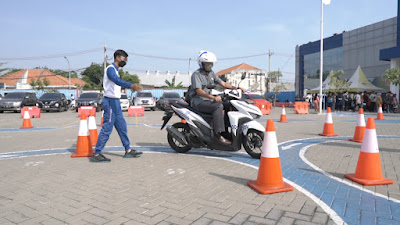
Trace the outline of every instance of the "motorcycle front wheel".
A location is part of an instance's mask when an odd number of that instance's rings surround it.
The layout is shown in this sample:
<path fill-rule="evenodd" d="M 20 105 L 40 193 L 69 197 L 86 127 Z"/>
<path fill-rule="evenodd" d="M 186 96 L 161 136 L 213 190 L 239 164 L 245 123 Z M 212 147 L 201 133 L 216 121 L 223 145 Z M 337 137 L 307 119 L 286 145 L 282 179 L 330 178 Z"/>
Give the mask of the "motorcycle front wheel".
<path fill-rule="evenodd" d="M 260 159 L 262 150 L 263 139 L 264 137 L 264 133 L 257 130 L 251 129 L 250 128 L 245 136 L 243 133 L 243 138 L 242 140 L 243 146 L 246 152 L 253 158 Z"/>
<path fill-rule="evenodd" d="M 192 147 L 189 145 L 184 145 L 182 144 L 171 135 L 168 133 L 167 137 L 170 147 L 179 153 L 185 153 L 189 151 Z M 190 133 L 188 124 L 183 123 L 176 123 L 172 125 L 175 128 L 181 133 L 185 136 Z"/>

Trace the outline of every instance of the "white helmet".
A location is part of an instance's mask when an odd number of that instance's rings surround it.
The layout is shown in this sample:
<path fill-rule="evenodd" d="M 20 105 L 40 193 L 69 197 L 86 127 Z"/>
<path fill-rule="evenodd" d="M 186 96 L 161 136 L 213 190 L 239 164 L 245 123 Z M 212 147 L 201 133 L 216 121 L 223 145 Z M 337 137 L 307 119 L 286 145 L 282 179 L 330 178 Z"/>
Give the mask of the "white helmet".
<path fill-rule="evenodd" d="M 211 51 L 201 50 L 199 53 L 199 55 L 197 61 L 198 59 L 198 63 L 200 67 L 200 68 L 204 68 L 203 67 L 202 63 L 205 62 L 211 62 L 213 63 L 217 61 L 217 59 L 214 53 L 210 52 Z"/>

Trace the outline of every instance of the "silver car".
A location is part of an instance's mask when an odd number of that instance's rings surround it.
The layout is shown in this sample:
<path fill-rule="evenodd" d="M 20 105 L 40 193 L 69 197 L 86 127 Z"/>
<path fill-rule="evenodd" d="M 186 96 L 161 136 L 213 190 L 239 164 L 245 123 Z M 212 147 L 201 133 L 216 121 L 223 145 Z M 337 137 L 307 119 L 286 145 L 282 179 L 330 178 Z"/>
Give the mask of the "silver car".
<path fill-rule="evenodd" d="M 138 92 L 136 96 L 133 101 L 133 104 L 138 106 L 142 106 L 146 109 L 150 109 L 153 111 L 155 111 L 156 107 L 156 102 L 151 92 Z"/>
<path fill-rule="evenodd" d="M 120 103 L 122 111 L 127 111 L 130 105 L 130 98 L 128 98 L 126 94 L 122 94 L 120 99 Z"/>

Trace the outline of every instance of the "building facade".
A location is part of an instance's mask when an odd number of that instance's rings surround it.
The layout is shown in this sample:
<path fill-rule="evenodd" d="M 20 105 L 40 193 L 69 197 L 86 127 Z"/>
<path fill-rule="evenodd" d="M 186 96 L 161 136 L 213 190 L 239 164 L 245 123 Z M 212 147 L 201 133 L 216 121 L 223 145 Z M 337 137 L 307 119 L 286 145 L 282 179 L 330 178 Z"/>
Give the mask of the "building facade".
<path fill-rule="evenodd" d="M 217 75 L 227 82 L 234 86 L 238 86 L 240 82 L 240 87 L 244 88 L 251 91 L 251 93 L 263 95 L 266 90 L 266 71 L 247 64 L 245 63 L 240 64 L 218 72 Z M 246 73 L 246 77 L 242 82 L 241 78 L 243 73 Z"/>
<path fill-rule="evenodd" d="M 344 70 L 343 79 L 349 79 L 360 65 L 369 81 L 375 85 L 389 91 L 390 87 L 387 83 L 383 81 L 383 76 L 386 70 L 391 68 L 391 62 L 382 59 L 381 54 L 381 50 L 395 46 L 398 27 L 397 16 L 386 20 L 349 31 L 343 31 L 343 32 L 324 39 L 324 52 L 323 81 L 332 70 Z M 305 91 L 319 87 L 320 49 L 320 40 L 296 46 L 296 72 L 295 85 L 296 95 L 303 96 Z M 391 91 L 397 93 L 392 87 Z"/>

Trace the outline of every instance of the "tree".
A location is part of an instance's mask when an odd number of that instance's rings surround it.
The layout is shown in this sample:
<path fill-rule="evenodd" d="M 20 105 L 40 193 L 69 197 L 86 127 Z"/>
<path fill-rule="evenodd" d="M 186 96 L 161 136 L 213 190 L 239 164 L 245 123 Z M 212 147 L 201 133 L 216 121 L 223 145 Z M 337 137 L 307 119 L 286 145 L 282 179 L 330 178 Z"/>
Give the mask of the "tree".
<path fill-rule="evenodd" d="M 43 81 L 44 86 L 47 87 L 50 85 L 50 81 L 46 78 L 44 78 Z"/>
<path fill-rule="evenodd" d="M 166 78 L 165 83 L 167 84 L 167 88 L 172 89 L 178 89 L 183 88 L 182 82 L 181 82 L 177 85 L 175 85 L 175 81 L 176 77 L 175 75 L 172 79 L 172 80 L 170 83 Z"/>
<path fill-rule="evenodd" d="M 276 97 L 281 91 L 286 90 L 286 88 L 284 84 L 280 84 L 276 85 L 273 89 L 273 91 L 275 95 L 274 101 L 273 104 L 275 108 Z"/>
<path fill-rule="evenodd" d="M 50 88 L 52 89 L 47 89 L 46 92 L 49 93 L 58 93 L 59 91 L 55 88 Z"/>
<path fill-rule="evenodd" d="M 36 89 L 35 88 L 37 84 L 36 81 L 32 78 L 30 82 L 31 83 L 29 83 L 32 88 L 32 89 Z"/>
<path fill-rule="evenodd" d="M 386 82 L 390 82 L 397 86 L 398 85 L 400 84 L 400 68 L 398 67 L 394 68 L 392 68 L 385 71 L 384 78 L 384 79 Z"/>
<path fill-rule="evenodd" d="M 343 92 L 347 91 L 349 89 L 349 85 L 347 81 L 347 79 L 342 80 L 341 77 L 344 73 L 344 71 L 343 70 L 340 70 L 336 71 L 331 71 L 329 75 L 330 79 L 329 85 L 330 87 L 334 93 Z"/>
<path fill-rule="evenodd" d="M 119 70 L 119 74 L 122 80 L 129 82 L 133 84 L 139 84 L 140 82 L 140 81 L 139 77 L 135 74 L 130 74 L 130 73 L 126 71 L 126 72 L 121 69 Z"/>
<path fill-rule="evenodd" d="M 42 80 L 37 80 L 36 83 L 37 85 L 36 90 L 44 90 L 44 86 L 42 82 L 40 81 Z"/>
<path fill-rule="evenodd" d="M 66 78 L 69 78 L 69 72 L 67 71 L 62 70 L 58 69 L 52 70 L 53 69 L 49 69 L 49 71 L 54 73 L 58 75 L 60 75 Z M 78 78 L 78 75 L 76 71 L 70 71 L 71 78 Z"/>
<path fill-rule="evenodd" d="M 279 82 L 279 78 L 282 77 L 282 73 L 278 70 L 279 71 L 272 71 L 268 73 L 268 77 L 270 81 L 270 82 L 274 83 Z"/>
<path fill-rule="evenodd" d="M 85 86 L 89 85 L 89 87 L 97 89 L 102 89 L 102 83 L 104 70 L 102 65 L 94 63 L 92 63 L 90 67 L 86 68 L 81 74 L 83 77 L 82 79 L 88 84 L 84 86 L 85 89 Z"/>

